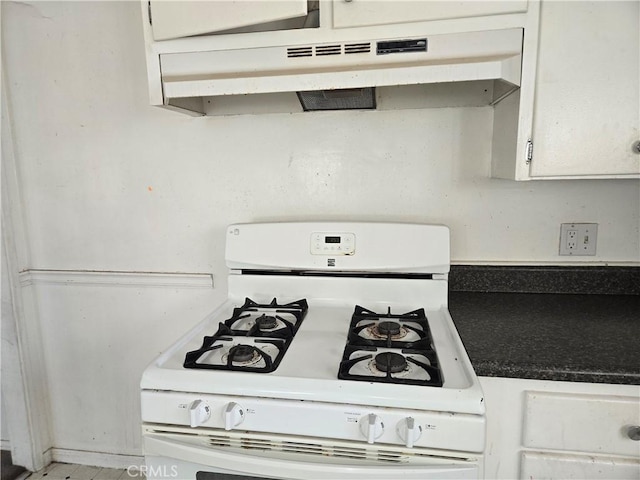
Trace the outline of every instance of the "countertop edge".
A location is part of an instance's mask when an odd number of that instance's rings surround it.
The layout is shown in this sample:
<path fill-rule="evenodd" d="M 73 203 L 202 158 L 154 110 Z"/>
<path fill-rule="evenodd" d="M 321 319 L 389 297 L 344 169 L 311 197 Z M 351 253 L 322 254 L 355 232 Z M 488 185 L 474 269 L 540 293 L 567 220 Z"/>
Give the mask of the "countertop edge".
<path fill-rule="evenodd" d="M 558 368 L 529 365 L 501 364 L 490 362 L 477 362 L 473 364 L 476 375 L 484 377 L 495 377 L 537 380 L 574 382 L 581 383 L 595 383 L 625 385 L 640 385 L 640 374 L 629 372 L 592 372 L 573 370 L 569 368 Z"/>

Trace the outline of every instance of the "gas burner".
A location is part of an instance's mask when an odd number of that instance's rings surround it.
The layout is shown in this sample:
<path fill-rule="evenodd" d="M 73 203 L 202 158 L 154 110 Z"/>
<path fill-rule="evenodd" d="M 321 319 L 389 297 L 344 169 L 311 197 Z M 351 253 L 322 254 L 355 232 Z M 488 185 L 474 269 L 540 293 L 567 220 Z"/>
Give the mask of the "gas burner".
<path fill-rule="evenodd" d="M 386 345 L 390 342 L 402 342 L 408 345 L 421 339 L 420 333 L 407 328 L 396 322 L 386 321 L 372 323 L 368 323 L 360 324 L 353 329 L 358 336 L 366 340 L 381 341 Z M 364 328 L 357 328 L 364 326 Z"/>
<path fill-rule="evenodd" d="M 258 357 L 259 359 L 259 355 L 256 348 L 249 345 L 240 344 L 234 346 L 229 349 L 228 356 L 229 361 L 236 363 L 243 363 L 245 364 L 250 363 Z"/>
<path fill-rule="evenodd" d="M 259 330 L 267 330 L 272 329 L 276 327 L 278 323 L 276 316 L 268 316 L 265 314 L 263 314 L 255 320 L 255 324 L 256 324 Z"/>
<path fill-rule="evenodd" d="M 407 368 L 407 362 L 404 356 L 400 354 L 391 352 L 385 352 L 376 355 L 374 361 L 375 359 L 375 367 L 379 370 L 386 373 L 397 373 L 402 371 Z"/>
<path fill-rule="evenodd" d="M 399 323 L 391 321 L 382 321 L 377 324 L 376 329 L 379 334 L 385 337 L 389 335 L 394 336 L 400 335 L 401 331 L 401 327 Z"/>
<path fill-rule="evenodd" d="M 356 305 L 351 322 L 348 337 L 348 344 L 367 346 L 375 346 L 396 348 L 432 349 L 431 335 L 424 309 L 420 309 L 402 314 L 392 314 L 389 307 L 387 313 L 380 314 Z"/>

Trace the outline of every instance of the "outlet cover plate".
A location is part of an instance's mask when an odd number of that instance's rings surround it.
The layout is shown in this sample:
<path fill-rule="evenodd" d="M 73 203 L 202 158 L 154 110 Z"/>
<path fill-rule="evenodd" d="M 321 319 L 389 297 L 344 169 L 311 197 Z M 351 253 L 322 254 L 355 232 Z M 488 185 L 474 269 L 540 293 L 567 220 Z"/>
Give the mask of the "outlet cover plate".
<path fill-rule="evenodd" d="M 597 235 L 598 223 L 562 223 L 561 227 L 559 251 L 559 255 L 574 256 L 591 256 L 596 255 Z"/>

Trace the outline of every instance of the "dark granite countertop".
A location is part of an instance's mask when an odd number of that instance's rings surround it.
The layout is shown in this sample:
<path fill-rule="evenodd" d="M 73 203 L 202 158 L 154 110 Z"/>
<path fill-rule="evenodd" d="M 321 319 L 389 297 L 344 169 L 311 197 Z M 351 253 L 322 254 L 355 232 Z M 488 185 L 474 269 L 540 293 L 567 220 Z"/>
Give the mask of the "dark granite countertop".
<path fill-rule="evenodd" d="M 484 291 L 449 291 L 449 309 L 477 375 L 550 380 L 640 385 L 640 294 L 539 293 L 492 292 Z M 473 290 L 468 282 L 463 289 Z M 637 278 L 634 271 L 633 284 Z"/>

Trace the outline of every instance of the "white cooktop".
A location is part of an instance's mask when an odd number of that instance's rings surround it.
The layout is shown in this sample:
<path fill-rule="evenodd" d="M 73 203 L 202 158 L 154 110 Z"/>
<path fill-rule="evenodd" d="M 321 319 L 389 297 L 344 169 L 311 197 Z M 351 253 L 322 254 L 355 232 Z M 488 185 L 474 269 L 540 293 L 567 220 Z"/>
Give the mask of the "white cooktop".
<path fill-rule="evenodd" d="M 155 361 L 144 373 L 141 384 L 142 389 L 161 390 L 335 403 L 479 414 L 484 414 L 483 394 L 446 308 L 447 280 L 422 279 L 303 276 L 276 275 L 272 276 L 232 273 L 229 278 L 229 299 Z M 390 306 L 393 313 L 404 313 L 420 308 L 425 309 L 444 380 L 443 387 L 379 383 L 337 379 L 337 374 L 347 340 L 348 327 L 356 304 L 383 314 Z M 185 353 L 200 348 L 204 336 L 217 332 L 218 323 L 231 317 L 234 308 L 243 305 L 246 296 L 259 303 L 268 303 L 275 297 L 280 304 L 305 298 L 309 306 L 308 312 L 281 363 L 273 373 L 188 369 L 183 368 Z"/>

